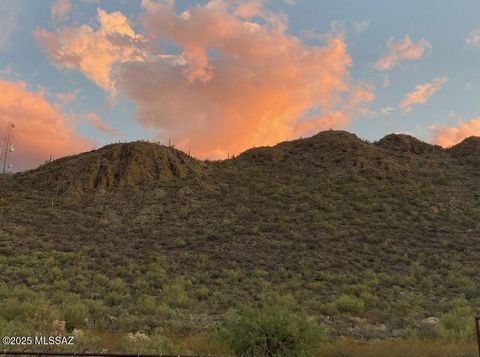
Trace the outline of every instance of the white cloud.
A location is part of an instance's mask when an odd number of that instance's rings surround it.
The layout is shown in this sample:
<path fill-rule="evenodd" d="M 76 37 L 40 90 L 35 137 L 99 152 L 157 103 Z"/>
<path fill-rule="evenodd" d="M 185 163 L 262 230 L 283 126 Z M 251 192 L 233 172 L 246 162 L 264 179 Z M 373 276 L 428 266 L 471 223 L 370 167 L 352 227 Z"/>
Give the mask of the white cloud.
<path fill-rule="evenodd" d="M 381 113 L 385 115 L 387 115 L 391 113 L 395 110 L 395 107 L 387 106 L 389 107 L 385 107 L 381 109 Z"/>
<path fill-rule="evenodd" d="M 369 26 L 370 25 L 370 21 L 368 20 L 363 20 L 359 22 L 354 22 L 353 26 L 356 33 L 361 33 L 365 31 Z"/>
<path fill-rule="evenodd" d="M 472 31 L 465 40 L 465 42 L 468 46 L 472 47 L 476 47 L 480 46 L 480 29 L 475 29 L 477 30 Z"/>
<path fill-rule="evenodd" d="M 464 92 L 469 92 L 473 90 L 474 88 L 474 87 L 471 83 L 467 83 L 464 88 L 464 90 L 463 88 Z"/>

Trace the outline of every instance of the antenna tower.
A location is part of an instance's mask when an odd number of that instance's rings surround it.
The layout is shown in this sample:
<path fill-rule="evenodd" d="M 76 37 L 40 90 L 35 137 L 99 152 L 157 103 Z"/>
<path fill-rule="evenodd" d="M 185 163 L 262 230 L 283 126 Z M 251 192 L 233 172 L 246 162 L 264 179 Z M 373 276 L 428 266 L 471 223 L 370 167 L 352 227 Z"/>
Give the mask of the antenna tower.
<path fill-rule="evenodd" d="M 9 153 L 13 153 L 14 152 L 13 141 L 13 130 L 15 127 L 14 123 L 10 122 L 8 122 L 6 131 L 2 146 L 0 150 L 0 153 L 2 161 L 2 174 L 6 174 L 7 164 L 7 160 Z"/>

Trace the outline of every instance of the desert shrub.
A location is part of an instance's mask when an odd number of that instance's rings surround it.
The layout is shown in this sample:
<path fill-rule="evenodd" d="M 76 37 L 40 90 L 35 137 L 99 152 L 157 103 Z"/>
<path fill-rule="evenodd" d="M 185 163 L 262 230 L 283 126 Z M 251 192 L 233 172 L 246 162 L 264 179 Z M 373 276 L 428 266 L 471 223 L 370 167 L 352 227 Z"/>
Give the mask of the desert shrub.
<path fill-rule="evenodd" d="M 439 337 L 447 340 L 460 341 L 468 341 L 473 339 L 474 335 L 474 327 L 473 318 L 474 314 L 470 306 L 464 305 L 460 305 L 453 308 L 453 310 L 442 315 L 438 324 L 436 327 Z"/>
<path fill-rule="evenodd" d="M 349 295 L 342 295 L 334 301 L 334 305 L 339 312 L 344 313 L 354 314 L 358 314 L 363 312 L 365 306 L 364 301 L 357 297 Z"/>
<path fill-rule="evenodd" d="M 175 280 L 175 281 L 168 284 L 164 286 L 162 293 L 162 301 L 169 305 L 171 307 L 175 307 L 184 308 L 190 306 L 193 302 L 190 298 L 185 288 L 185 283 L 180 279 Z"/>
<path fill-rule="evenodd" d="M 0 333 L 2 337 L 5 336 L 28 336 L 33 332 L 31 328 L 28 324 L 22 322 L 16 321 L 7 321 L 3 319 L 0 319 Z M 7 344 L 2 346 L 7 347 Z"/>
<path fill-rule="evenodd" d="M 84 304 L 78 303 L 69 304 L 64 307 L 63 311 L 63 315 L 65 322 L 65 326 L 68 331 L 72 331 L 75 328 L 81 327 L 85 324 L 87 316 L 87 310 Z"/>
<path fill-rule="evenodd" d="M 224 340 L 230 347 L 236 356 L 247 357 L 265 356 L 266 357 L 278 357 L 282 356 L 303 357 L 316 356 L 324 338 L 324 330 L 301 313 L 296 313 L 292 310 L 286 307 L 279 307 L 269 306 L 256 310 L 248 310 L 239 318 L 229 323 L 223 332 L 222 336 Z"/>

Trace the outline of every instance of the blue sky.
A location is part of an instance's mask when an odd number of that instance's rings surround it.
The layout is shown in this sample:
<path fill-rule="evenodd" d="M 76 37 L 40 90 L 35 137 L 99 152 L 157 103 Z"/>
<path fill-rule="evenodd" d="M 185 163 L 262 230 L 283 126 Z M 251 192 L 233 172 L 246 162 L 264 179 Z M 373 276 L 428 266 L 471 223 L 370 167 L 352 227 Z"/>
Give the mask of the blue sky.
<path fill-rule="evenodd" d="M 351 63 L 343 80 L 350 86 L 358 85 L 368 89 L 374 97 L 364 101 L 346 114 L 347 118 L 337 121 L 329 121 L 334 128 L 345 129 L 372 141 L 392 132 L 408 133 L 426 141 L 451 144 L 469 134 L 478 136 L 476 118 L 480 118 L 480 34 L 476 31 L 480 30 L 480 1 L 416 1 L 388 2 L 379 0 L 353 1 L 298 0 L 294 1 L 259 1 L 253 14 L 233 20 L 266 26 L 267 13 L 289 24 L 281 38 L 295 37 L 305 48 L 328 46 L 326 36 L 342 38 Z M 149 43 L 149 53 L 140 59 L 124 58 L 111 65 L 121 73 L 148 73 L 162 67 L 147 68 L 149 72 L 131 72 L 146 69 L 148 58 L 156 58 L 161 54 L 185 58 L 190 67 L 187 46 L 199 44 L 186 39 L 181 21 L 174 30 L 162 25 L 168 18 L 135 0 L 123 1 L 93 1 L 1 0 L 0 33 L 0 81 L 13 83 L 24 82 L 24 91 L 39 95 L 58 112 L 59 117 L 72 118 L 67 124 L 74 132 L 69 134 L 86 139 L 98 146 L 113 142 L 172 137 L 177 138 L 181 148 L 198 147 L 199 156 L 216 158 L 252 145 L 271 144 L 283 138 L 281 133 L 272 138 L 258 134 L 263 130 L 285 132 L 285 125 L 294 125 L 286 119 L 265 129 L 258 124 L 249 135 L 257 139 L 224 149 L 225 142 L 213 135 L 211 141 L 218 141 L 215 147 L 203 147 L 196 139 L 195 125 L 207 125 L 209 131 L 224 130 L 230 125 L 238 131 L 245 113 L 238 113 L 237 122 L 225 123 L 217 121 L 208 122 L 208 115 L 218 112 L 205 103 L 194 106 L 200 113 L 193 123 L 151 118 L 155 114 L 176 117 L 175 109 L 163 112 L 162 108 L 175 101 L 176 96 L 188 94 L 195 102 L 200 95 L 192 92 L 166 92 L 164 87 L 153 87 L 148 100 L 144 100 L 139 88 L 110 74 L 115 87 L 114 94 L 93 79 L 93 75 L 67 56 L 55 58 L 55 49 L 47 48 L 45 38 L 33 34 L 40 30 L 59 39 L 62 29 L 88 26 L 93 31 L 99 30 L 99 8 L 108 15 L 119 11 L 135 34 L 128 37 L 129 42 Z M 395 45 L 402 46 L 418 47 L 420 54 L 403 56 L 399 53 L 391 68 L 381 69 L 374 65 L 387 56 Z M 178 0 L 175 4 L 175 16 L 196 6 L 208 8 L 208 1 Z M 215 62 L 215 44 L 207 49 L 213 72 L 208 74 L 218 80 L 215 65 L 222 66 L 220 61 Z M 425 100 L 414 99 L 412 103 L 401 107 L 400 102 L 417 89 Z M 309 102 L 304 107 L 292 109 L 292 113 L 314 113 L 318 107 Z M 224 15 L 229 17 L 242 2 L 232 0 Z M 179 98 L 178 118 L 184 118 L 186 101 Z M 74 94 L 68 103 L 59 104 L 60 93 Z M 325 130 L 325 120 L 320 120 L 308 130 Z M 63 1 L 65 13 L 54 15 L 52 10 Z M 217 57 L 230 56 L 229 66 L 235 63 L 231 53 L 225 54 L 220 47 Z M 57 48 L 68 54 L 66 44 L 57 44 Z M 322 115 L 328 115 L 325 104 L 319 104 Z M 292 129 L 284 140 L 301 131 Z M 256 91 L 245 83 L 243 91 Z M 206 82 L 213 80 L 198 77 L 193 80 Z M 250 37 L 246 36 L 241 45 L 247 45 Z M 16 145 L 29 145 L 27 139 Z M 24 169 L 33 162 L 18 165 Z M 275 121 L 275 116 L 265 116 L 270 121 Z M 433 84 L 435 88 L 418 86 Z M 94 125 L 92 114 L 98 119 Z M 231 102 L 226 97 L 224 105 Z M 142 81 L 142 86 L 151 84 Z"/>

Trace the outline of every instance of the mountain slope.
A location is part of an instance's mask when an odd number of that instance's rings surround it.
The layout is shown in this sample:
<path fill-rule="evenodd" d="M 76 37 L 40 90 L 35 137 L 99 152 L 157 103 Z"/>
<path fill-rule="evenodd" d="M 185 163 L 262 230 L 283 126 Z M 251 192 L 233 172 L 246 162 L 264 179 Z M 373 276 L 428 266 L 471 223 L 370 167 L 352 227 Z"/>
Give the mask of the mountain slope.
<path fill-rule="evenodd" d="M 90 191 L 96 189 L 102 189 L 149 184 L 159 181 L 163 181 L 175 178 L 185 177 L 191 174 L 199 174 L 201 170 L 201 164 L 184 153 L 175 149 L 152 143 L 139 141 L 130 143 L 108 145 L 98 150 L 70 157 L 62 158 L 28 173 L 29 176 L 37 176 L 42 181 L 48 181 L 59 191 L 70 191 L 75 190 Z"/>
<path fill-rule="evenodd" d="M 474 159 L 479 151 L 476 138 L 470 138 L 448 150 L 402 135 L 390 135 L 376 143 L 368 143 L 347 132 L 326 131 L 312 137 L 249 150 L 230 160 L 207 162 L 197 161 L 176 150 L 147 143 L 116 144 L 96 151 L 58 160 L 30 172 L 4 177 L 0 180 L 1 207 L 0 264 L 4 289 L 17 286 L 44 298 L 50 305 L 72 300 L 85 307 L 87 319 L 73 324 L 131 331 L 150 331 L 159 326 L 201 331 L 221 323 L 227 313 L 260 303 L 269 295 L 288 295 L 314 318 L 328 324 L 332 336 L 345 335 L 369 338 L 404 335 L 408 328 L 429 334 L 426 318 L 439 316 L 464 303 L 474 309 L 480 308 L 479 258 L 480 244 L 480 197 L 478 191 L 480 167 Z"/>

